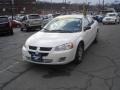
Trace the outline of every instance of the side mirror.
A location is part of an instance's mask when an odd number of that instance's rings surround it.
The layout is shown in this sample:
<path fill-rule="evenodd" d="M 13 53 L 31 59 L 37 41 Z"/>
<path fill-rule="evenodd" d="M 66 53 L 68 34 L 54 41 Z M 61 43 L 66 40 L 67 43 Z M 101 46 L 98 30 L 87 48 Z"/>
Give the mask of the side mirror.
<path fill-rule="evenodd" d="M 91 27 L 90 26 L 86 26 L 85 28 L 84 26 L 84 31 L 91 29 Z"/>

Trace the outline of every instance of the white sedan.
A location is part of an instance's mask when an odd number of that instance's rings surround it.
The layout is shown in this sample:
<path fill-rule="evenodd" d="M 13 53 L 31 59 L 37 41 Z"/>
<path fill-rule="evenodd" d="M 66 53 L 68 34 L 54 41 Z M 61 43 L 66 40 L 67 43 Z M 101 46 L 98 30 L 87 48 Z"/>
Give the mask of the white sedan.
<path fill-rule="evenodd" d="M 97 38 L 99 30 L 98 24 L 96 20 L 95 22 L 90 16 L 78 15 L 66 15 L 62 16 L 59 16 L 55 18 L 51 21 L 40 31 L 28 38 L 25 44 L 22 49 L 23 59 L 24 60 L 32 63 L 41 64 L 57 65 L 60 64 L 66 64 L 73 61 L 76 63 L 80 63 L 82 60 L 84 51 L 89 47 L 92 42 L 97 42 Z"/>
<path fill-rule="evenodd" d="M 103 21 L 103 24 L 113 23 L 116 24 L 118 23 L 119 25 L 120 21 L 120 16 L 119 18 L 118 13 L 107 13 L 105 17 L 104 16 L 102 23 Z"/>

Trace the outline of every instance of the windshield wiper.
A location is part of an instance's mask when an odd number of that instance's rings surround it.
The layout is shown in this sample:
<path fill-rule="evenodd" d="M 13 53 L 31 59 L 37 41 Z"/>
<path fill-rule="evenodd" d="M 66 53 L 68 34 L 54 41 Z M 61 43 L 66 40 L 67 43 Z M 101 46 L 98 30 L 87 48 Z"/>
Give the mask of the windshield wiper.
<path fill-rule="evenodd" d="M 60 30 L 52 30 L 49 32 L 54 32 L 65 33 L 72 33 L 72 31 Z"/>
<path fill-rule="evenodd" d="M 64 33 L 73 33 L 75 31 L 71 31 L 61 30 L 49 30 L 45 28 L 43 28 L 44 30 L 42 31 L 46 32 L 57 33 L 55 32 Z"/>

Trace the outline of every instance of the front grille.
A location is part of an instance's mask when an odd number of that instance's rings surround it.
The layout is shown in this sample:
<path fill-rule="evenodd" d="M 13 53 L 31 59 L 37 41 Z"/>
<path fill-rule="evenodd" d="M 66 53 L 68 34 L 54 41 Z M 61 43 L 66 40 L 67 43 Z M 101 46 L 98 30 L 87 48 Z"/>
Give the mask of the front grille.
<path fill-rule="evenodd" d="M 40 51 L 51 51 L 52 48 L 50 47 L 40 47 Z"/>
<path fill-rule="evenodd" d="M 34 50 L 38 49 L 37 48 L 36 46 L 29 46 L 29 49 Z"/>
<path fill-rule="evenodd" d="M 48 56 L 49 53 L 40 53 L 39 51 L 39 54 L 43 57 L 44 56 Z M 29 54 L 34 55 L 37 53 L 30 51 L 29 50 Z"/>

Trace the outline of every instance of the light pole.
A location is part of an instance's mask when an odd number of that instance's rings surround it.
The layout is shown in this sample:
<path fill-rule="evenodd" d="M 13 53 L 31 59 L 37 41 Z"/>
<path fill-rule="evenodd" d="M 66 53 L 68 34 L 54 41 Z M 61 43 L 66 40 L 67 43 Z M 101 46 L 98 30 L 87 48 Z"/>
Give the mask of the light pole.
<path fill-rule="evenodd" d="M 14 0 L 11 0 L 11 5 L 12 17 L 12 21 L 14 17 L 13 18 L 14 14 Z"/>
<path fill-rule="evenodd" d="M 98 10 L 100 14 L 101 8 L 101 1 L 99 0 L 99 4 L 98 8 L 100 8 Z"/>
<path fill-rule="evenodd" d="M 104 0 L 103 1 L 103 9 L 104 11 L 105 1 Z"/>
<path fill-rule="evenodd" d="M 4 16 L 5 14 L 6 8 L 4 8 L 2 9 Z"/>
<path fill-rule="evenodd" d="M 52 0 L 51 0 L 51 15 L 53 10 L 52 9 L 53 9 L 52 6 Z"/>

